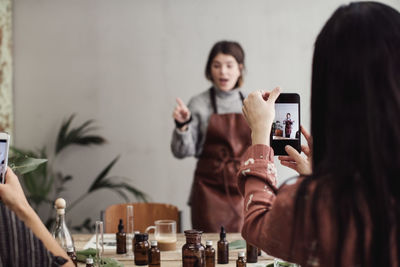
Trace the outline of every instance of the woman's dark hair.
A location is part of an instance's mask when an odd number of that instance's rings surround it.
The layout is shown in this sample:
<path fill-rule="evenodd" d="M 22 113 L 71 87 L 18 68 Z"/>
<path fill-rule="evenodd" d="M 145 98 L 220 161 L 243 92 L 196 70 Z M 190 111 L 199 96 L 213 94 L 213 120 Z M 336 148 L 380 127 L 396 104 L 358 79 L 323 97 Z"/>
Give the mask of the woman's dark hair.
<path fill-rule="evenodd" d="M 231 41 L 222 41 L 215 43 L 209 54 L 207 62 L 205 71 L 205 75 L 208 80 L 213 81 L 212 78 L 211 71 L 211 67 L 213 59 L 220 53 L 233 56 L 237 62 L 237 63 L 242 65 L 241 74 L 237 81 L 237 82 L 234 87 L 235 88 L 241 87 L 243 83 L 243 73 L 245 64 L 244 63 L 245 56 L 244 51 L 240 45 L 239 43 Z"/>
<path fill-rule="evenodd" d="M 322 203 L 329 199 L 328 210 L 332 225 L 332 239 L 335 243 L 332 259 L 336 260 L 332 266 L 343 266 L 344 246 L 352 222 L 356 233 L 354 263 L 358 266 L 393 266 L 391 255 L 394 249 L 391 237 L 395 239 L 397 262 L 400 255 L 400 67 L 400 13 L 387 5 L 373 2 L 357 2 L 338 8 L 327 22 L 319 34 L 315 44 L 312 72 L 311 129 L 313 139 L 313 175 L 304 179 L 297 192 L 295 222 L 304 226 L 303 213 L 306 209 L 306 195 L 311 192 L 312 197 L 310 209 L 313 228 L 322 233 L 323 226 L 318 216 Z M 315 181 L 315 189 L 310 190 L 309 184 Z M 317 231 L 318 244 L 323 245 Z M 366 233 L 370 234 L 370 238 L 366 239 Z M 302 235 L 297 231 L 296 238 Z"/>

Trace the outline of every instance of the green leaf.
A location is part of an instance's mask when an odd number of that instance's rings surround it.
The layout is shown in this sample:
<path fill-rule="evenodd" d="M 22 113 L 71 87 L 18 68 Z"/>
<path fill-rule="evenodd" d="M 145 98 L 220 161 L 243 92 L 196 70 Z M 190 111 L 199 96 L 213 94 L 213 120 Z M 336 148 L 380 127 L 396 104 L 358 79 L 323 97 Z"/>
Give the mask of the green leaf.
<path fill-rule="evenodd" d="M 36 169 L 42 164 L 46 163 L 48 159 L 40 159 L 28 157 L 24 157 L 18 156 L 17 157 L 13 157 L 9 159 L 9 165 L 12 170 L 17 173 L 21 174 L 25 174 L 32 171 Z"/>
<path fill-rule="evenodd" d="M 63 149 L 73 144 L 86 146 L 91 144 L 100 145 L 107 141 L 101 136 L 97 135 L 89 135 L 88 133 L 96 129 L 92 125 L 94 121 L 92 120 L 88 120 L 83 123 L 79 126 L 75 128 L 69 129 L 70 126 L 76 114 L 72 114 L 67 120 L 63 122 L 57 137 L 55 149 L 56 154 L 60 153 Z"/>
<path fill-rule="evenodd" d="M 106 177 L 108 173 L 119 159 L 119 156 L 116 156 L 101 172 L 96 178 L 88 190 L 88 193 L 103 187 L 102 184 L 102 180 Z"/>

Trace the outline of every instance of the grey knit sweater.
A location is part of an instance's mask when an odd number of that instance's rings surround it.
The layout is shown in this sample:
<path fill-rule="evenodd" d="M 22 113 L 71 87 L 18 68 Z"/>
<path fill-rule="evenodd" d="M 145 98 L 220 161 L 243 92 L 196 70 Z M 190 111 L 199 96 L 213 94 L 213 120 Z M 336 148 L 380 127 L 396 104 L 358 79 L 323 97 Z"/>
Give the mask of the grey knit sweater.
<path fill-rule="evenodd" d="M 202 151 L 205 140 L 209 119 L 213 112 L 213 110 L 210 98 L 210 90 L 206 90 L 190 99 L 188 107 L 191 112 L 192 118 L 187 130 L 183 132 L 175 128 L 172 135 L 171 148 L 173 155 L 178 158 L 182 158 L 192 156 L 199 157 Z M 242 102 L 239 93 L 239 89 L 235 89 L 227 92 L 216 89 L 216 103 L 218 111 L 218 114 L 235 113 L 242 113 Z"/>

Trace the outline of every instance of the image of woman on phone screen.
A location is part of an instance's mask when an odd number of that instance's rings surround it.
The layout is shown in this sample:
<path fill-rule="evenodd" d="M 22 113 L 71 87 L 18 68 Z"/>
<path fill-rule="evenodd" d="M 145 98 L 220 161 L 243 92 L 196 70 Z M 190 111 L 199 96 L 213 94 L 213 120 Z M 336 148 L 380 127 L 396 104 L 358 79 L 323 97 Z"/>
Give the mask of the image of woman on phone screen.
<path fill-rule="evenodd" d="M 191 98 L 187 107 L 180 98 L 176 98 L 177 104 L 173 113 L 176 126 L 173 132 L 171 147 L 173 155 L 178 158 L 194 156 L 198 159 L 193 181 L 189 203 L 191 207 L 192 228 L 208 232 L 218 232 L 222 225 L 230 232 L 239 232 L 243 223 L 243 202 L 238 190 L 236 176 L 240 162 L 240 158 L 251 142 L 250 130 L 241 112 L 244 95 L 239 89 L 243 82 L 244 58 L 244 52 L 242 48 L 237 42 L 221 41 L 215 44 L 211 50 L 207 61 L 205 73 L 208 80 L 212 82 L 211 88 Z"/>

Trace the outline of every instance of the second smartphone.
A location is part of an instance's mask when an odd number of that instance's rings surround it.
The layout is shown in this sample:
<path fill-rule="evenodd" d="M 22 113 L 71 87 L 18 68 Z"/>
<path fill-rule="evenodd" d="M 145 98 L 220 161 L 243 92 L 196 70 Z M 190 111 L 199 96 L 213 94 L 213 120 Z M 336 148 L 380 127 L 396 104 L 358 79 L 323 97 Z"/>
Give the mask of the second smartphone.
<path fill-rule="evenodd" d="M 285 148 L 286 144 L 294 147 L 300 154 L 301 150 L 300 111 L 300 96 L 295 93 L 281 93 L 275 103 L 275 118 L 271 130 L 270 142 L 271 146 L 274 150 L 274 155 L 287 155 Z"/>

